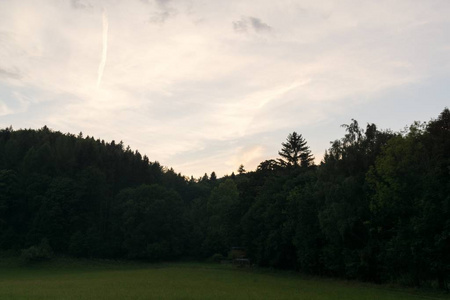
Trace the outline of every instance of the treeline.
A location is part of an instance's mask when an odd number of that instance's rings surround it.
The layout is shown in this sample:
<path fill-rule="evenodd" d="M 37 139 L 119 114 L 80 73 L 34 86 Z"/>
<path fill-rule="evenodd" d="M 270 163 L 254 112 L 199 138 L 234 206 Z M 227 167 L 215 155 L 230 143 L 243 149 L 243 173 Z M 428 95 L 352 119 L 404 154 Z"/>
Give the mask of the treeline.
<path fill-rule="evenodd" d="M 45 246 L 56 253 L 81 257 L 120 258 L 155 260 L 171 260 L 181 258 L 208 258 L 215 254 L 226 255 L 232 246 L 245 247 L 252 262 L 262 266 L 292 269 L 311 274 L 348 278 L 376 282 L 396 282 L 418 286 L 430 282 L 446 290 L 450 269 L 450 111 L 446 108 L 437 118 L 427 123 L 414 123 L 407 131 L 399 133 L 380 130 L 372 123 L 361 129 L 356 120 L 345 126 L 346 136 L 331 143 L 320 166 L 314 165 L 310 150 L 302 136 L 294 132 L 288 136 L 279 153 L 280 158 L 263 161 L 254 172 L 246 172 L 242 165 L 237 173 L 217 179 L 214 173 L 198 179 L 186 178 L 113 140 L 110 144 L 93 138 L 55 132 L 45 127 L 39 130 L 15 130 L 8 128 L 0 131 L 0 250 L 34 251 Z"/>

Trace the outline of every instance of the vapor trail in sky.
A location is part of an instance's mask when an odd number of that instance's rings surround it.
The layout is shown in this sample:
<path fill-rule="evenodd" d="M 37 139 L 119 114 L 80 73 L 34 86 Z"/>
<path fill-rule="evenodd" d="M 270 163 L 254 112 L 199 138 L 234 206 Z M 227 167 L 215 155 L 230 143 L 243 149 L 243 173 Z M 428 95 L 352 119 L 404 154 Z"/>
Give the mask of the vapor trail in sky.
<path fill-rule="evenodd" d="M 106 64 L 107 54 L 107 49 L 108 29 L 108 21 L 106 13 L 105 9 L 102 15 L 103 31 L 102 42 L 103 40 L 102 55 L 101 61 L 99 65 L 98 70 L 97 88 L 99 88 L 103 74 L 105 65 Z"/>

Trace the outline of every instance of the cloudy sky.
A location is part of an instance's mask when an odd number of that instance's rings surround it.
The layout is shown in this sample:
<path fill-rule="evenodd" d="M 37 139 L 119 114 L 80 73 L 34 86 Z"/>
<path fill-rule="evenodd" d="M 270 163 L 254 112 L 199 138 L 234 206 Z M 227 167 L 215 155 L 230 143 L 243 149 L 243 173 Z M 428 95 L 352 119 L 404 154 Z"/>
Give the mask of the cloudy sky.
<path fill-rule="evenodd" d="M 356 118 L 363 126 L 368 122 L 397 131 L 416 120 L 427 121 L 437 116 L 450 102 L 450 0 L 404 0 L 390 1 L 342 0 L 338 1 L 296 0 L 226 0 L 41 0 L 0 0 L 0 124 L 2 128 L 12 125 L 14 129 L 47 127 L 63 132 L 80 133 L 109 141 L 120 141 L 187 176 L 215 172 L 220 176 L 234 172 L 241 163 L 249 170 L 255 169 L 259 162 L 275 157 L 288 133 L 296 131 L 304 136 L 319 162 L 332 140 L 342 137 L 344 133 L 340 125 Z"/>

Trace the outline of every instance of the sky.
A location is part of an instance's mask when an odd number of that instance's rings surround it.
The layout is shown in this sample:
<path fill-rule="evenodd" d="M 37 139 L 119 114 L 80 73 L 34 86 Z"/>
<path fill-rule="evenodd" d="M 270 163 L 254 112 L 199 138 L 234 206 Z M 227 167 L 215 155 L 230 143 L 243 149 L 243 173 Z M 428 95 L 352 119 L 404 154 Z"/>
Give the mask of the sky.
<path fill-rule="evenodd" d="M 0 0 L 0 127 L 40 129 L 45 125 L 56 131 L 93 136 L 106 141 L 120 141 L 148 157 L 187 176 L 199 177 L 214 170 L 218 176 L 230 174 L 243 164 L 247 170 L 254 170 L 260 162 L 276 157 L 288 134 L 294 131 L 303 135 L 319 164 L 331 141 L 343 137 L 344 129 L 339 125 L 350 123 L 353 117 L 363 127 L 368 123 L 374 123 L 381 129 L 401 130 L 415 121 L 429 121 L 450 105 L 450 0 L 404 0 L 390 1 L 343 0 L 337 1 L 297 0 L 229 0 L 225 1 L 211 0 Z"/>

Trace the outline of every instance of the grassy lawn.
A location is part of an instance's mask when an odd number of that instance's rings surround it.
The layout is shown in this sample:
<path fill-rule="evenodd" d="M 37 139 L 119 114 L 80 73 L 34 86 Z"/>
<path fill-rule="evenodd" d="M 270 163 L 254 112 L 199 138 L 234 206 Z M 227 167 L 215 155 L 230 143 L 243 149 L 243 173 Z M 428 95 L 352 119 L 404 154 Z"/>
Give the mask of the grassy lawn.
<path fill-rule="evenodd" d="M 303 299 L 312 300 L 339 299 L 378 300 L 387 299 L 398 300 L 421 299 L 450 299 L 448 295 L 436 293 L 427 293 L 404 289 L 397 289 L 368 284 L 315 278 L 306 278 L 286 272 L 253 271 L 236 269 L 228 266 L 193 263 L 150 264 L 125 263 L 78 260 L 59 260 L 26 267 L 10 261 L 0 262 L 0 299 L 193 299 Z"/>

